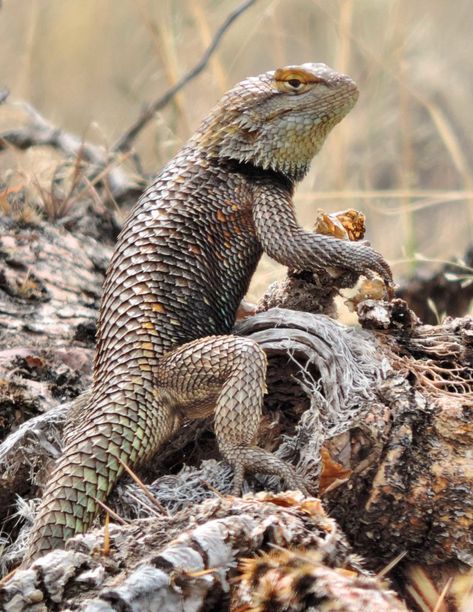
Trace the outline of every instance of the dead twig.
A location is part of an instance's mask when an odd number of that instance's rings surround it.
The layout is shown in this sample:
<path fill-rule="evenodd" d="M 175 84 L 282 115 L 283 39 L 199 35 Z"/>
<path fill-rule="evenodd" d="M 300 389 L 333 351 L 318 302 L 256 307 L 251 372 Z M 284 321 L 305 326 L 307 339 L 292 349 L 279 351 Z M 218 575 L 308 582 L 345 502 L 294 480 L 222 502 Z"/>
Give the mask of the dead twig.
<path fill-rule="evenodd" d="M 104 148 L 97 145 L 86 143 L 76 135 L 58 128 L 48 121 L 40 112 L 27 102 L 16 102 L 12 104 L 25 112 L 29 119 L 29 125 L 24 128 L 11 129 L 0 134 L 0 151 L 6 149 L 9 144 L 21 149 L 26 149 L 32 146 L 48 145 L 60 150 L 70 156 L 76 156 L 81 152 L 82 157 L 87 161 L 100 166 L 104 164 L 107 156 Z"/>
<path fill-rule="evenodd" d="M 97 498 L 94 498 L 95 502 L 105 511 L 107 516 L 110 516 L 116 520 L 119 524 L 124 525 L 130 525 L 129 521 L 126 520 L 121 517 L 115 512 L 107 505 L 103 502 Z"/>
<path fill-rule="evenodd" d="M 217 48 L 224 34 L 236 19 L 241 16 L 244 12 L 254 4 L 258 0 L 245 0 L 231 13 L 227 17 L 224 22 L 216 32 L 210 44 L 197 64 L 192 68 L 179 80 L 172 86 L 161 96 L 148 104 L 133 123 L 120 137 L 111 148 L 111 152 L 123 151 L 128 150 L 138 135 L 154 116 L 156 112 L 168 104 L 183 87 L 201 73 L 207 65 L 211 57 Z"/>
<path fill-rule="evenodd" d="M 157 498 L 152 495 L 147 487 L 136 474 L 132 471 L 130 467 L 119 458 L 118 460 L 124 469 L 127 473 L 135 482 L 143 493 L 154 506 L 163 514 L 168 514 L 167 510 L 164 508 Z"/>
<path fill-rule="evenodd" d="M 438 612 L 442 609 L 443 603 L 450 589 L 453 579 L 453 577 L 450 577 L 447 581 L 440 595 L 433 611 L 434 612 Z"/>
<path fill-rule="evenodd" d="M 125 171 L 120 166 L 122 158 L 117 161 L 111 159 L 111 155 L 104 147 L 92 144 L 74 134 L 59 128 L 48 121 L 40 112 L 27 102 L 14 102 L 13 105 L 24 111 L 28 118 L 28 126 L 13 128 L 0 133 L 0 152 L 12 146 L 23 150 L 36 146 L 50 146 L 62 152 L 68 157 L 80 158 L 85 161 L 100 169 L 108 167 L 106 176 L 110 189 L 116 199 L 131 189 L 135 188 L 135 184 L 130 179 Z"/>
<path fill-rule="evenodd" d="M 117 153 L 129 150 L 137 136 L 153 117 L 156 112 L 166 106 L 184 86 L 204 70 L 219 44 L 222 37 L 236 19 L 258 0 L 246 0 L 229 14 L 218 30 L 198 63 L 160 97 L 146 106 L 139 116 L 110 149 L 90 143 L 74 134 L 58 128 L 51 123 L 29 103 L 16 101 L 15 105 L 19 107 L 28 115 L 29 123 L 26 127 L 13 128 L 0 133 L 0 152 L 11 146 L 21 149 L 27 149 L 34 146 L 50 146 L 61 151 L 71 157 L 79 157 L 100 169 L 106 167 L 106 184 L 114 199 L 121 198 L 131 191 L 136 190 L 136 185 L 122 168 L 117 167 L 123 160 L 116 163 L 115 157 Z M 4 102 L 10 93 L 4 88 L 0 93 L 0 105 Z M 135 154 L 133 158 L 138 171 L 141 171 L 141 164 Z M 95 185 L 94 177 L 89 177 Z"/>

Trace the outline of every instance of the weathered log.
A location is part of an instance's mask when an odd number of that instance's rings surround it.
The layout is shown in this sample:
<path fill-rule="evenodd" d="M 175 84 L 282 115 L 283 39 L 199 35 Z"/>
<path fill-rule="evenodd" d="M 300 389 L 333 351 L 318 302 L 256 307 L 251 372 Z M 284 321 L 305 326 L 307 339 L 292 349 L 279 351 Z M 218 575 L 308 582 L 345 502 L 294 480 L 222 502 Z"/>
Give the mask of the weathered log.
<path fill-rule="evenodd" d="M 111 246 L 90 236 L 77 235 L 38 220 L 35 224 L 19 224 L 4 216 L 0 222 L 0 440 L 12 432 L 12 438 L 7 438 L 0 453 L 0 519 L 2 523 L 14 515 L 16 495 L 31 497 L 36 493 L 38 478 L 44 477 L 48 459 L 57 457 L 66 403 L 88 388 L 92 369 L 95 323 L 104 273 L 111 250 Z M 7 523 L 8 531 L 13 523 Z"/>
<path fill-rule="evenodd" d="M 406 553 L 402 563 L 416 563 L 438 570 L 439 582 L 467 565 L 473 565 L 472 521 L 471 414 L 473 407 L 473 324 L 470 318 L 448 320 L 437 326 L 423 326 L 402 301 L 364 300 L 357 306 L 363 329 L 346 327 L 325 315 L 275 308 L 239 322 L 234 331 L 258 340 L 269 355 L 268 393 L 259 443 L 297 465 L 348 537 L 355 551 L 364 556 L 369 567 L 377 570 L 399 553 Z M 13 519 L 17 492 L 28 499 L 36 495 L 60 446 L 61 431 L 72 399 L 87 389 L 90 378 L 94 324 L 104 269 L 111 247 L 76 231 L 73 237 L 67 230 L 39 222 L 21 227 L 5 219 L 0 238 L 0 323 L 4 350 L 0 356 L 0 399 L 7 437 L 0 447 L 0 503 L 10 544 L 2 559 L 4 569 L 20 561 L 27 528 L 20 535 Z M 210 422 L 188 423 L 141 474 L 170 516 L 161 516 L 137 484 L 124 480 L 108 503 L 132 525 L 113 528 L 118 548 L 131 558 L 119 561 L 113 594 L 100 601 L 101 592 L 111 592 L 106 579 L 96 582 L 114 560 L 102 570 L 94 557 L 70 557 L 71 553 L 56 553 L 30 574 L 23 573 L 8 583 L 2 597 L 51 597 L 47 585 L 60 576 L 83 576 L 67 583 L 56 607 L 83 605 L 83 598 L 98 598 L 91 609 L 110 609 L 115 597 L 136 597 L 135 610 L 149 597 L 160 597 L 153 589 L 162 582 L 169 591 L 169 576 L 144 582 L 134 572 L 141 560 L 138 553 L 121 545 L 123 534 L 142 528 L 142 516 L 161 533 L 167 530 L 172 538 L 154 542 L 153 550 L 162 553 L 173 537 L 192 526 L 196 515 L 209 519 L 215 490 L 229 491 L 231 471 L 219 458 Z M 296 308 L 312 303 L 314 311 L 333 312 L 334 290 L 327 301 L 327 289 L 302 273 L 297 278 L 297 296 L 291 295 L 294 277 L 271 292 Z M 205 573 L 172 585 L 187 596 L 203 602 L 206 597 L 222 597 L 222 584 L 232 576 L 235 568 L 229 561 L 217 576 Z M 312 559 L 307 596 L 336 575 Z M 278 490 L 278 480 L 250 475 L 246 486 L 252 490 Z M 242 513 L 239 499 L 229 498 L 218 507 L 222 520 Z M 245 530 L 234 537 L 243 544 L 232 552 L 233 560 L 265 549 L 256 544 L 245 553 Z M 254 603 L 244 599 L 245 587 L 232 586 L 230 595 L 249 610 Z M 102 531 L 73 541 L 100 543 Z M 324 283 L 349 284 L 346 278 L 329 275 Z M 273 556 L 268 562 L 277 581 L 281 575 Z M 276 517 L 278 505 L 267 500 L 268 514 Z M 299 545 L 296 535 L 285 538 L 284 545 Z M 288 571 L 299 568 L 295 560 L 287 559 Z M 254 592 L 264 593 L 264 579 Z M 359 587 L 348 582 L 341 590 Z M 79 415 L 82 398 L 75 402 Z"/>
<path fill-rule="evenodd" d="M 433 271 L 420 265 L 413 275 L 400 281 L 396 294 L 407 302 L 425 324 L 436 324 L 439 317 L 446 316 L 459 317 L 467 313 L 473 298 L 472 270 L 473 266 L 473 246 L 469 246 L 461 260 L 446 263 L 439 268 Z"/>
<path fill-rule="evenodd" d="M 130 526 L 109 528 L 110 551 L 104 552 L 104 534 L 102 530 L 70 539 L 66 551 L 52 552 L 35 562 L 30 569 L 19 572 L 0 589 L 0 603 L 6 611 L 32 610 L 38 612 L 58 607 L 62 610 L 77 609 L 92 612 L 119 610 L 141 611 L 148 610 L 223 610 L 228 608 L 245 610 L 258 609 L 250 586 L 264 588 L 264 567 L 252 573 L 246 563 L 241 586 L 235 586 L 234 578 L 238 573 L 237 564 L 239 559 L 253 557 L 257 552 L 298 547 L 301 551 L 312 550 L 312 557 L 300 569 L 291 593 L 286 591 L 286 598 L 292 602 L 291 607 L 274 607 L 269 609 L 304 610 L 315 601 L 336 599 L 344 610 L 360 610 L 359 603 L 368 611 L 398 612 L 406 609 L 392 592 L 362 569 L 358 558 L 350 552 L 350 547 L 334 521 L 327 516 L 318 500 L 295 495 L 281 494 L 277 496 L 267 494 L 241 499 L 232 497 L 209 500 L 198 506 L 188 508 L 172 517 L 137 520 Z"/>

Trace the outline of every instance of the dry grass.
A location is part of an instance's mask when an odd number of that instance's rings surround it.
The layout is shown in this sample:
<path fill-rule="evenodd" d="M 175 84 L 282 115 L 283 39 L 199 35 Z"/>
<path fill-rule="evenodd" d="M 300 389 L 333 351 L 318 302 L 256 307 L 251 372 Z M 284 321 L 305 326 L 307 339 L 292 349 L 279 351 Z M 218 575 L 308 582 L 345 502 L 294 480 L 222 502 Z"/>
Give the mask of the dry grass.
<path fill-rule="evenodd" d="M 42 213 L 39 207 L 30 196 L 30 194 L 26 188 L 25 183 L 22 181 L 12 186 L 7 183 L 0 183 L 0 214 L 13 219 L 16 223 L 30 225 L 38 224 L 42 218 Z"/>
<path fill-rule="evenodd" d="M 462 255 L 472 236 L 473 206 L 473 132 L 470 85 L 473 75 L 473 39 L 471 35 L 471 0 L 418 0 L 259 0 L 226 34 L 209 67 L 174 100 L 140 138 L 136 145 L 148 173 L 158 168 L 181 146 L 198 122 L 225 89 L 241 78 L 283 64 L 321 60 L 351 74 L 358 81 L 362 95 L 356 108 L 330 138 L 298 194 L 299 217 L 304 224 L 311 226 L 319 206 L 332 210 L 353 207 L 367 212 L 368 239 L 392 261 L 397 276 L 420 265 L 416 253 L 436 261 Z M 15 99 L 25 98 L 56 124 L 108 147 L 133 120 L 144 103 L 166 89 L 196 62 L 226 15 L 237 6 L 240 0 L 82 0 L 76 3 L 59 0 L 6 0 L 0 13 L 0 75 Z M 264 259 L 253 284 L 250 299 L 254 299 L 270 281 L 280 276 L 284 270 Z M 0 130 L 5 127 L 0 113 Z M 0 160 L 0 173 L 6 162 Z"/>

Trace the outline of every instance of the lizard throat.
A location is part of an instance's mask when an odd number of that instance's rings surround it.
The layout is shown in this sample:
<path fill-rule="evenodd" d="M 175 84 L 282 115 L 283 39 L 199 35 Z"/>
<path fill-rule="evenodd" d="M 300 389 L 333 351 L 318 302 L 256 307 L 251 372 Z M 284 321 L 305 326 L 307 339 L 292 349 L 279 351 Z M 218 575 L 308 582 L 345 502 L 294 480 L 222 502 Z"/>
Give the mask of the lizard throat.
<path fill-rule="evenodd" d="M 262 171 L 270 171 L 283 176 L 292 183 L 301 181 L 308 172 L 313 158 L 319 152 L 332 125 L 332 121 L 327 121 L 323 124 L 319 123 L 304 129 L 295 129 L 291 122 L 287 125 L 281 125 L 277 130 L 273 130 L 270 122 L 257 129 L 246 129 L 241 127 L 229 126 L 214 131 L 204 130 L 195 136 L 192 143 L 206 159 L 222 162 L 227 161 L 242 164 L 247 164 Z"/>
<path fill-rule="evenodd" d="M 244 162 L 233 159 L 221 160 L 212 159 L 211 163 L 225 169 L 225 171 L 241 174 L 248 178 L 249 180 L 254 181 L 268 180 L 272 182 L 277 183 L 284 187 L 291 194 L 293 193 L 295 180 L 296 180 L 284 173 L 270 168 L 265 168 L 256 165 L 251 162 Z"/>
<path fill-rule="evenodd" d="M 236 171 L 253 176 L 266 174 L 281 178 L 291 184 L 301 181 L 309 170 L 312 159 L 320 147 L 315 151 L 311 147 L 311 154 L 303 159 L 298 159 L 296 155 L 291 156 L 292 147 L 290 143 L 279 152 L 272 153 L 265 150 L 264 144 L 254 142 L 252 147 L 248 147 L 245 142 L 240 141 L 233 143 L 220 143 L 216 146 L 208 147 L 196 146 L 200 153 L 212 163 L 223 165 Z"/>

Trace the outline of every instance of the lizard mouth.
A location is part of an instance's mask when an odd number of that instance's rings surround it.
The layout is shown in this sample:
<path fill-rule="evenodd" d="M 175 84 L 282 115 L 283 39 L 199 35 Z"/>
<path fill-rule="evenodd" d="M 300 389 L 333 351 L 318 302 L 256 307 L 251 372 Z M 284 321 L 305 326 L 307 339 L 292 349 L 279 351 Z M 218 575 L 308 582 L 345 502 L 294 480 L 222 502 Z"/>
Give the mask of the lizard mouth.
<path fill-rule="evenodd" d="M 325 119 L 332 116 L 340 115 L 340 119 L 348 113 L 357 101 L 358 97 L 358 90 L 354 84 L 354 88 L 350 91 L 348 96 L 345 92 L 334 104 L 334 97 L 328 94 L 324 104 L 324 98 L 320 98 L 317 110 L 314 109 L 314 105 L 310 103 L 296 108 L 293 107 L 276 110 L 266 115 L 265 122 L 271 122 L 279 119 L 287 115 L 294 115 L 303 114 L 308 117 L 315 115 L 314 119 Z M 321 114 L 321 108 L 324 108 L 324 112 Z"/>

